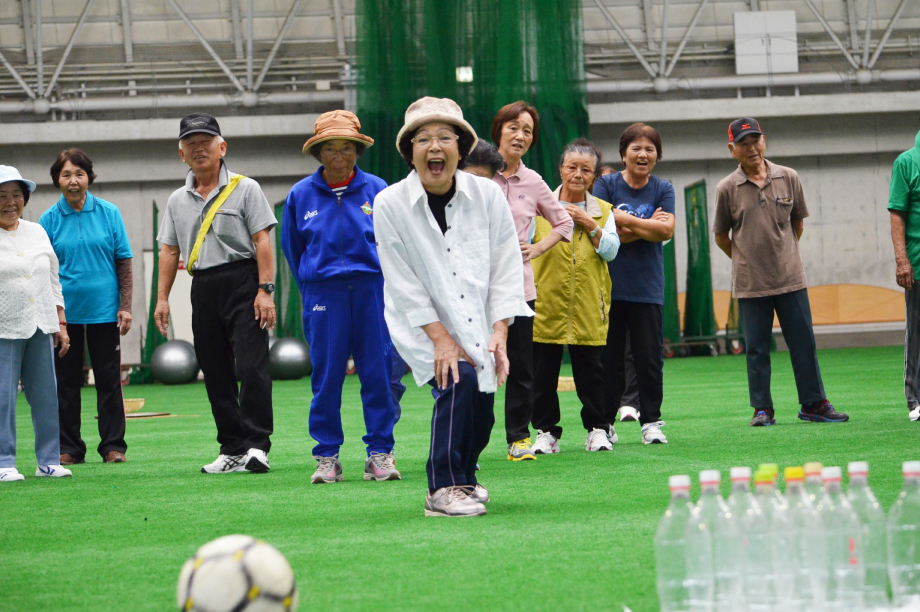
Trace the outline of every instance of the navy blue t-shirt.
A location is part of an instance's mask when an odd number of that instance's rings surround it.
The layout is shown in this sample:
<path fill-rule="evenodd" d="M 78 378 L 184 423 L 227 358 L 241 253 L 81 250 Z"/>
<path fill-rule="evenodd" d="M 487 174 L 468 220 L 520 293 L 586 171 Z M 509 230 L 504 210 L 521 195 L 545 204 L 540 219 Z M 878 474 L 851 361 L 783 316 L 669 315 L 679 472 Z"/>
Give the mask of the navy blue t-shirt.
<path fill-rule="evenodd" d="M 659 304 L 664 305 L 664 280 L 663 243 L 640 240 L 621 245 L 616 258 L 607 264 L 612 283 L 611 300 Z M 600 178 L 593 189 L 593 196 L 612 204 L 614 208 L 626 203 L 633 211 L 649 210 L 642 205 L 650 205 L 653 212 L 657 207 L 670 214 L 675 214 L 675 193 L 671 182 L 650 175 L 649 182 L 641 189 L 634 189 L 627 184 L 620 171 Z"/>

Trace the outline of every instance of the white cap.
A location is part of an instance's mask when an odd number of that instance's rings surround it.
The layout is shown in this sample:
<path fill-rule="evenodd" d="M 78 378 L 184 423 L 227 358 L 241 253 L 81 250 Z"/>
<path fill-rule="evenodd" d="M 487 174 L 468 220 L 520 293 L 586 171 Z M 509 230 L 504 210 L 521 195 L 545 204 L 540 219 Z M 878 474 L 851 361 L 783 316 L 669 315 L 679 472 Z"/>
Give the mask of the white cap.
<path fill-rule="evenodd" d="M 902 474 L 905 476 L 911 475 L 916 476 L 920 475 L 920 461 L 905 461 L 902 465 Z"/>
<path fill-rule="evenodd" d="M 852 476 L 853 475 L 868 475 L 869 469 L 867 461 L 854 461 L 848 463 L 848 474 Z"/>
<path fill-rule="evenodd" d="M 752 476 L 752 472 L 750 467 L 744 466 L 738 467 L 732 467 L 730 470 L 730 477 L 731 481 L 744 479 L 745 480 L 750 480 Z"/>
<path fill-rule="evenodd" d="M 0 183 L 3 183 L 13 181 L 19 181 L 25 184 L 30 194 L 36 190 L 36 183 L 32 181 L 23 178 L 20 173 L 15 167 L 4 165 L 0 165 Z"/>
<path fill-rule="evenodd" d="M 721 475 L 719 470 L 702 470 L 699 475 L 699 482 L 702 484 L 717 484 L 721 483 Z"/>
<path fill-rule="evenodd" d="M 671 490 L 678 489 L 689 489 L 691 486 L 691 480 L 689 475 L 673 475 L 669 477 L 669 487 Z"/>
<path fill-rule="evenodd" d="M 823 481 L 837 481 L 841 480 L 842 476 L 842 469 L 838 466 L 830 466 L 822 468 L 821 475 Z"/>

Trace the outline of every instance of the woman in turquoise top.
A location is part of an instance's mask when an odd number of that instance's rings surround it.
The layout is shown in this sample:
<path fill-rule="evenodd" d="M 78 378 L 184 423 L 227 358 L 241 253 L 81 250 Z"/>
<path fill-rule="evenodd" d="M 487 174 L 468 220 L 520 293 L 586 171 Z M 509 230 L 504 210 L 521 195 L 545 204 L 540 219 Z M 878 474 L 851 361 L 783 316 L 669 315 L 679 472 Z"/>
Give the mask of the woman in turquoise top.
<path fill-rule="evenodd" d="M 61 152 L 51 169 L 52 182 L 63 192 L 61 198 L 40 217 L 39 223 L 45 228 L 60 263 L 60 280 L 67 309 L 67 330 L 72 342 L 70 351 L 62 357 L 55 358 L 60 424 L 60 463 L 66 465 L 85 462 L 86 446 L 80 434 L 80 390 L 84 382 L 83 367 L 84 345 L 88 348 L 95 381 L 100 439 L 97 451 L 106 463 L 126 462 L 125 415 L 121 384 L 120 337 L 128 332 L 132 321 L 131 308 L 133 285 L 131 260 L 133 256 L 122 217 L 116 206 L 89 193 L 88 188 L 96 177 L 91 159 L 80 149 L 69 149 Z"/>

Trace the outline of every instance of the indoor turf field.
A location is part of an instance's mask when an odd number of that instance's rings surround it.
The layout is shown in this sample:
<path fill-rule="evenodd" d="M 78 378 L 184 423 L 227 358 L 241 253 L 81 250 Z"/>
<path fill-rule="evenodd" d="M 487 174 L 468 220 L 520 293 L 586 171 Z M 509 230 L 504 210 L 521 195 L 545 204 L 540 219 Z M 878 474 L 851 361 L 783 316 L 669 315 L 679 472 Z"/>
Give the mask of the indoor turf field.
<path fill-rule="evenodd" d="M 652 540 L 656 525 L 668 502 L 667 475 L 719 468 L 726 482 L 730 466 L 775 462 L 782 467 L 815 460 L 845 467 L 848 460 L 869 460 L 870 483 L 887 511 L 900 487 L 900 463 L 919 458 L 918 423 L 908 423 L 902 384 L 902 347 L 821 351 L 820 360 L 829 399 L 852 418 L 846 425 L 799 422 L 788 353 L 775 354 L 773 384 L 777 426 L 750 429 L 744 357 L 671 359 L 665 362 L 664 430 L 671 444 L 642 446 L 637 422 L 616 425 L 620 440 L 612 452 L 586 453 L 575 392 L 562 393 L 564 433 L 561 454 L 521 463 L 506 462 L 501 409 L 491 443 L 482 456 L 479 478 L 493 496 L 487 517 L 456 519 L 423 517 L 428 430 L 432 403 L 429 391 L 409 384 L 396 434 L 396 456 L 402 482 L 363 482 L 363 430 L 357 376 L 346 378 L 343 415 L 347 440 L 341 454 L 346 481 L 331 485 L 309 485 L 314 466 L 306 423 L 310 380 L 274 383 L 275 430 L 269 474 L 201 475 L 200 466 L 216 458 L 215 430 L 203 386 L 125 386 L 125 396 L 146 398 L 145 410 L 169 411 L 176 417 L 128 421 L 128 464 L 105 466 L 92 450 L 70 479 L 36 479 L 29 408 L 21 395 L 18 407 L 18 466 L 27 481 L 0 486 L 0 608 L 5 612 L 125 610 L 131 612 L 175 610 L 175 583 L 182 563 L 202 544 L 223 534 L 244 533 L 268 540 L 286 554 L 297 576 L 303 610 L 608 610 L 657 611 Z M 84 389 L 83 432 L 89 446 L 97 444 L 94 390 Z M 504 406 L 500 390 L 495 406 Z"/>

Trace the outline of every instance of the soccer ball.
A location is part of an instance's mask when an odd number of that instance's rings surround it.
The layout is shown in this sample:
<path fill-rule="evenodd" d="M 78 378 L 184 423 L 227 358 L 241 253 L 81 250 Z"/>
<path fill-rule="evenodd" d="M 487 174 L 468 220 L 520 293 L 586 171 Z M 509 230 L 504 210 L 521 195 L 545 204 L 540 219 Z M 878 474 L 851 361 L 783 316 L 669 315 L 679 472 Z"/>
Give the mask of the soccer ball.
<path fill-rule="evenodd" d="M 276 549 L 263 541 L 245 535 L 228 535 L 217 539 L 199 548 L 195 555 L 185 563 L 180 573 L 177 591 L 177 603 L 182 612 L 296 612 L 299 601 L 294 574 L 285 557 Z"/>

